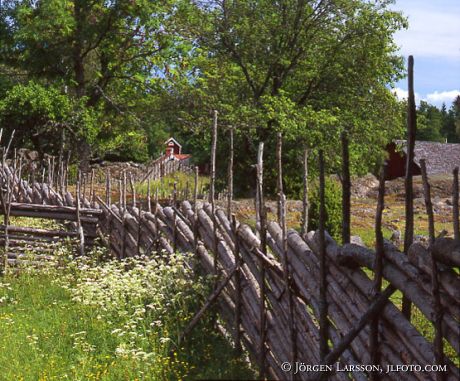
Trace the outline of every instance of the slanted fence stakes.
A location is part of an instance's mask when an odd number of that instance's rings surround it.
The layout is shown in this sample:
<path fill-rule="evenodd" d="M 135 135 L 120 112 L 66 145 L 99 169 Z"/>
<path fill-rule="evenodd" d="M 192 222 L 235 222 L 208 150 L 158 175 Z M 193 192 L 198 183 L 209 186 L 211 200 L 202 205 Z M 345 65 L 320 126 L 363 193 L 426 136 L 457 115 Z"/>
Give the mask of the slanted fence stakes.
<path fill-rule="evenodd" d="M 426 210 L 428 218 L 429 236 L 430 244 L 429 251 L 431 259 L 431 289 L 433 301 L 435 338 L 434 339 L 434 347 L 435 361 L 437 365 L 444 365 L 443 337 L 442 329 L 443 313 L 443 308 L 441 304 L 438 275 L 438 268 L 436 259 L 433 253 L 433 246 L 435 242 L 435 227 L 433 211 L 433 207 L 431 199 L 431 191 L 428 179 L 425 159 L 421 159 L 420 162 L 423 184 Z M 445 378 L 442 372 L 436 372 L 436 381 L 443 381 Z"/>
<path fill-rule="evenodd" d="M 381 169 L 379 181 L 378 200 L 375 222 L 375 232 L 376 242 L 375 247 L 376 253 L 374 263 L 373 297 L 375 298 L 380 294 L 382 285 L 383 273 L 384 243 L 382 228 L 382 219 L 385 206 L 385 188 L 386 166 L 385 163 Z M 377 315 L 370 321 L 370 328 L 369 345 L 371 364 L 375 365 L 379 364 L 379 316 Z M 370 373 L 371 380 L 378 380 L 379 376 L 374 372 Z"/>
<path fill-rule="evenodd" d="M 416 111 L 414 89 L 414 80 L 413 71 L 414 61 L 413 56 L 409 56 L 408 63 L 408 100 L 407 123 L 407 150 L 406 157 L 405 180 L 405 223 L 404 248 L 404 252 L 407 256 L 410 247 L 413 243 L 414 227 L 413 187 L 413 177 L 412 168 L 414 160 L 414 152 L 416 133 Z M 410 321 L 411 317 L 411 301 L 405 296 L 403 296 L 402 305 L 402 310 L 405 317 Z"/>
<path fill-rule="evenodd" d="M 323 361 L 329 351 L 328 344 L 329 337 L 328 334 L 328 316 L 327 293 L 327 275 L 325 231 L 326 214 L 325 205 L 325 168 L 323 151 L 319 150 L 319 182 L 320 210 L 319 223 L 320 245 L 320 272 L 319 295 L 319 326 L 320 324 L 319 333 L 319 346 L 320 360 Z"/>

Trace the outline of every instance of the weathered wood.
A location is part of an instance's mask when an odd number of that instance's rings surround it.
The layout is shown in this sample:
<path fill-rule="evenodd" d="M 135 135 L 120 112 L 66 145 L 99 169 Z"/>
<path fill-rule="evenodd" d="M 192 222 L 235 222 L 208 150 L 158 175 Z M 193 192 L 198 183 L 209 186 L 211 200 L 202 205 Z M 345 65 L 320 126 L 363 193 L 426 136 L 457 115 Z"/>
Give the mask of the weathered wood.
<path fill-rule="evenodd" d="M 234 149 L 234 131 L 233 127 L 230 127 L 229 134 L 229 142 L 230 148 L 228 166 L 228 171 L 227 178 L 228 188 L 227 211 L 227 217 L 229 221 L 231 220 L 232 212 L 233 189 L 233 171 Z"/>
<path fill-rule="evenodd" d="M 382 229 L 382 223 L 383 211 L 385 207 L 384 197 L 385 195 L 385 181 L 386 173 L 384 164 L 381 169 L 380 177 L 379 181 L 378 200 L 375 222 L 376 252 L 374 264 L 374 268 L 373 297 L 376 298 L 380 294 L 382 285 L 383 271 L 384 243 Z M 369 341 L 371 364 L 379 364 L 379 316 L 377 313 L 370 322 L 370 332 Z M 370 374 L 372 380 L 377 380 L 381 377 L 374 372 Z M 345 231 L 343 234 L 343 238 L 345 238 Z"/>
<path fill-rule="evenodd" d="M 260 307 L 259 314 L 260 324 L 259 328 L 260 332 L 259 351 L 259 377 L 263 379 L 266 374 L 266 366 L 265 362 L 266 358 L 266 317 L 265 294 L 266 290 L 265 279 L 265 269 L 264 262 L 260 260 L 259 265 L 260 269 L 259 282 L 260 294 L 259 309 Z M 259 145 L 256 169 L 257 167 L 257 193 L 260 221 L 260 234 L 261 240 L 260 247 L 263 254 L 266 254 L 266 212 L 263 193 L 263 155 L 264 143 L 260 141 Z"/>
<path fill-rule="evenodd" d="M 328 342 L 328 321 L 327 314 L 328 316 L 327 289 L 327 273 L 326 254 L 325 231 L 325 221 L 326 217 L 325 202 L 325 172 L 323 151 L 320 149 L 319 156 L 320 200 L 319 234 L 320 236 L 320 269 L 319 292 L 319 300 L 320 314 L 319 319 L 320 329 L 320 340 L 319 347 L 320 359 L 323 361 L 329 351 Z"/>
<path fill-rule="evenodd" d="M 440 299 L 440 294 L 438 278 L 438 269 L 437 264 L 431 249 L 430 247 L 431 258 L 431 288 L 433 301 L 434 319 L 433 323 L 435 331 L 434 345 L 435 351 L 435 360 L 437 365 L 442 365 L 444 361 L 442 326 L 443 312 Z M 421 158 L 420 162 L 422 175 L 426 210 L 428 218 L 430 246 L 434 245 L 435 239 L 435 231 L 433 209 L 431 198 L 431 190 L 427 175 L 426 164 L 425 160 Z M 442 381 L 446 378 L 440 371 L 436 376 L 436 381 Z"/>
<path fill-rule="evenodd" d="M 349 151 L 348 133 L 344 130 L 341 135 L 342 151 L 342 171 L 341 175 L 342 185 L 342 243 L 345 244 L 350 242 L 351 216 L 351 183 L 350 174 Z"/>
<path fill-rule="evenodd" d="M 302 208 L 302 218 L 301 233 L 303 237 L 308 231 L 309 208 L 308 193 L 308 149 L 305 147 L 303 157 L 303 185 Z"/>
<path fill-rule="evenodd" d="M 414 61 L 413 56 L 409 56 L 408 63 L 408 101 L 407 124 L 407 146 L 406 157 L 405 180 L 405 223 L 404 246 L 404 253 L 407 254 L 412 243 L 413 243 L 414 227 L 413 186 L 413 178 L 412 167 L 414 159 L 414 152 L 416 133 L 416 111 L 414 89 L 414 80 L 413 71 Z M 403 295 L 402 307 L 403 313 L 410 322 L 411 316 L 411 302 Z"/>
<path fill-rule="evenodd" d="M 460 241 L 460 228 L 459 205 L 459 169 L 457 166 L 453 171 L 452 201 L 453 207 L 453 224 L 454 236 L 455 240 Z"/>

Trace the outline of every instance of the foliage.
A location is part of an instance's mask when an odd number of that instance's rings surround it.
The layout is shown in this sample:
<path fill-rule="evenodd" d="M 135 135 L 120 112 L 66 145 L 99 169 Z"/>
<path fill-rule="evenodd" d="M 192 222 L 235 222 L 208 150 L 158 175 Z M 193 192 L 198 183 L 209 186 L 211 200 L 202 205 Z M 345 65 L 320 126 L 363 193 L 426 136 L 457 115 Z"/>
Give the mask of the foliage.
<path fill-rule="evenodd" d="M 0 355 L 0 365 L 4 379 L 27 379 L 40 380 L 51 379 L 74 380 L 171 380 L 221 377 L 235 379 L 250 379 L 252 374 L 242 360 L 235 358 L 227 342 L 212 331 L 212 326 L 206 317 L 198 326 L 185 345 L 180 347 L 171 357 L 169 353 L 178 336 L 209 291 L 205 279 L 193 277 L 187 263 L 191 259 L 181 254 L 170 256 L 168 264 L 161 260 L 142 258 L 102 263 L 89 259 L 69 262 L 66 258 L 69 252 L 60 249 L 58 264 L 64 259 L 63 266 L 56 268 L 53 263 L 38 271 L 28 268 L 17 275 L 0 278 L 0 346 L 5 349 Z M 96 249 L 92 257 L 101 257 L 100 249 Z"/>
<path fill-rule="evenodd" d="M 341 242 L 342 213 L 342 192 L 340 183 L 333 179 L 327 179 L 325 185 L 325 206 L 326 214 L 325 229 L 336 241 Z M 315 230 L 319 228 L 320 205 L 319 186 L 316 185 L 313 189 L 309 198 L 310 205 L 309 210 L 309 230 Z"/>
<path fill-rule="evenodd" d="M 95 155 L 142 160 L 162 152 L 162 144 L 167 135 L 174 135 L 199 165 L 209 160 L 211 109 L 219 110 L 218 174 L 223 178 L 228 154 L 227 134 L 231 125 L 235 130 L 235 191 L 242 195 L 254 188 L 251 165 L 255 160 L 258 142 L 265 141 L 266 181 L 268 192 L 273 194 L 276 175 L 274 170 L 276 131 L 284 134 L 286 192 L 292 195 L 299 190 L 301 182 L 298 169 L 304 148 L 310 148 L 311 176 L 317 175 L 315 163 L 318 148 L 325 150 L 329 173 L 337 171 L 340 151 L 336 149 L 341 131 L 348 130 L 351 142 L 352 173 L 361 174 L 373 169 L 382 159 L 384 145 L 402 133 L 400 106 L 389 89 L 403 74 L 403 62 L 393 41 L 393 34 L 407 25 L 403 16 L 391 8 L 392 1 L 371 2 L 362 0 L 320 1 L 309 0 L 197 2 L 185 0 L 147 1 L 120 1 L 44 0 L 39 2 L 5 0 L 0 15 L 0 94 L 16 83 L 38 82 L 46 88 L 57 89 L 68 97 L 72 111 L 78 104 L 79 115 L 90 115 L 91 119 L 81 126 L 81 145 L 90 147 L 81 156 Z M 10 120 L 13 125 L 21 120 L 21 109 Z"/>

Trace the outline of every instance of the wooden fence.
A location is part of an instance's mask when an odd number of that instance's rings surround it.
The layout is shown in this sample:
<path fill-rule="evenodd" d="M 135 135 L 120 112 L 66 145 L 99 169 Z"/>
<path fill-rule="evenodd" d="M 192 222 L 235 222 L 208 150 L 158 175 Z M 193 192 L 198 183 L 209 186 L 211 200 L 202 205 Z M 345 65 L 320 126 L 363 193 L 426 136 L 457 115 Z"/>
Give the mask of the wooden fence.
<path fill-rule="evenodd" d="M 367 380 L 373 373 L 359 367 L 363 364 L 372 364 L 369 320 L 378 315 L 378 363 L 384 371 L 391 365 L 423 366 L 435 363 L 435 346 L 427 340 L 388 298 L 389 292 L 375 293 L 374 283 L 365 269 L 374 269 L 375 251 L 351 244 L 341 247 L 325 233 L 327 334 L 328 340 L 327 356 L 321 360 L 319 350 L 320 340 L 321 290 L 321 232 L 311 232 L 303 236 L 293 229 L 284 234 L 282 226 L 273 221 L 267 222 L 265 236 L 266 248 L 262 247 L 260 226 L 257 232 L 233 219 L 228 220 L 228 211 L 198 200 L 195 204 L 185 201 L 178 205 L 162 206 L 153 201 L 152 211 L 139 209 L 139 205 L 114 204 L 108 205 L 98 196 L 92 206 L 87 199 L 81 199 L 82 207 L 102 210 L 99 226 L 113 254 L 118 258 L 162 252 L 171 253 L 175 251 L 194 252 L 206 273 L 217 274 L 220 293 L 210 301 L 217 301 L 224 327 L 234 338 L 236 347 L 243 346 L 257 363 L 263 367 L 263 377 L 282 380 L 289 379 L 309 380 L 322 377 L 340 380 Z M 436 320 L 431 287 L 431 264 L 429 251 L 419 244 L 412 244 L 408 257 L 389 244 L 385 244 L 382 272 L 384 280 L 404 294 L 430 322 Z M 442 321 L 442 336 L 458 355 L 459 351 L 459 297 L 460 281 L 458 275 L 451 267 L 459 265 L 458 242 L 443 237 L 431 248 L 439 261 L 439 290 L 443 312 Z M 76 204 L 75 197 L 68 192 L 63 195 L 42 183 L 36 183 L 33 190 L 23 179 L 21 185 L 16 186 L 12 201 L 25 200 L 36 203 L 72 207 Z M 446 365 L 446 372 L 411 372 L 380 374 L 381 379 L 434 380 L 440 373 L 445 380 L 458 380 L 459 368 L 446 356 L 442 363 Z M 332 365 L 333 373 L 305 371 L 306 365 L 321 364 Z M 301 366 L 297 375 L 282 370 L 283 362 L 296 367 L 296 362 Z M 294 327 L 293 341 L 289 337 L 289 321 Z M 336 371 L 353 367 L 355 372 Z"/>
<path fill-rule="evenodd" d="M 223 328 L 232 337 L 237 351 L 245 350 L 259 368 L 259 379 L 296 380 L 459 380 L 460 374 L 457 359 L 460 353 L 460 281 L 459 277 L 460 251 L 458 170 L 454 171 L 452 200 L 454 238 L 436 237 L 429 183 L 423 163 L 422 168 L 430 240 L 428 248 L 413 242 L 413 214 L 412 175 L 409 169 L 406 175 L 406 226 L 404 252 L 384 241 L 381 228 L 385 193 L 385 166 L 381 173 L 375 225 L 376 246 L 374 250 L 350 244 L 350 191 L 348 141 L 346 134 L 342 135 L 343 161 L 343 206 L 342 247 L 325 232 L 325 172 L 323 156 L 320 151 L 320 229 L 315 232 L 308 232 L 307 162 L 305 153 L 303 219 L 301 233 L 286 228 L 286 210 L 283 190 L 281 157 L 282 141 L 279 135 L 277 149 L 278 173 L 278 221 L 268 221 L 263 192 L 263 143 L 260 144 L 257 160 L 256 230 L 239 222 L 232 213 L 232 191 L 229 192 L 227 208 L 219 208 L 215 202 L 215 160 L 218 113 L 214 113 L 209 202 L 197 199 L 197 170 L 193 200 L 178 202 L 174 192 L 170 205 L 160 205 L 156 196 L 152 202 L 149 192 L 146 202 L 139 202 L 133 192 L 131 204 L 127 202 L 126 186 L 120 187 L 119 203 L 112 203 L 110 181 L 107 182 L 105 199 L 92 195 L 89 200 L 80 194 L 78 181 L 76 198 L 63 186 L 58 192 L 46 183 L 29 183 L 22 179 L 16 165 L 12 169 L 4 161 L 0 172 L 2 207 L 5 216 L 5 242 L 8 241 L 8 219 L 12 205 L 19 202 L 75 208 L 79 217 L 82 209 L 99 210 L 96 230 L 115 257 L 120 259 L 140 255 L 167 255 L 176 251 L 194 253 L 205 272 L 217 276 L 213 292 L 182 334 L 180 341 L 184 340 L 209 307 L 217 304 Z M 408 161 L 412 156 L 415 126 L 413 88 L 409 88 Z M 428 338 L 411 314 L 416 309 L 433 326 L 434 338 Z M 233 147 L 231 143 L 228 177 L 228 189 L 233 189 Z M 402 309 L 390 299 L 398 293 L 402 296 Z"/>

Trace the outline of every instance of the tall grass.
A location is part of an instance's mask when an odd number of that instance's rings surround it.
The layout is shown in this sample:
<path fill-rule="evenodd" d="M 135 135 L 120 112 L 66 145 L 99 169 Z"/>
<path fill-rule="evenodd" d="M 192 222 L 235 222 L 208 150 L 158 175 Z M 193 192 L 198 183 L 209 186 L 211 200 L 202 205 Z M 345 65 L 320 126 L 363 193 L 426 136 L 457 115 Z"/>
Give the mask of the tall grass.
<path fill-rule="evenodd" d="M 188 265 L 191 259 L 182 255 L 170 256 L 168 263 L 145 258 L 99 263 L 93 260 L 66 261 L 64 266 L 49 266 L 39 270 L 27 269 L 18 274 L 10 274 L 0 279 L 0 380 L 172 380 L 214 378 L 243 379 L 252 378 L 252 372 L 243 360 L 235 357 L 229 343 L 215 332 L 209 314 L 199 325 L 185 344 L 176 349 L 177 338 L 210 290 L 206 279 L 194 277 Z M 96 258 L 102 253 L 95 253 Z"/>

